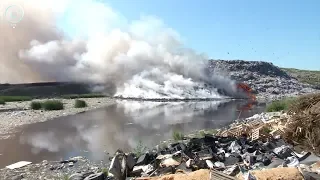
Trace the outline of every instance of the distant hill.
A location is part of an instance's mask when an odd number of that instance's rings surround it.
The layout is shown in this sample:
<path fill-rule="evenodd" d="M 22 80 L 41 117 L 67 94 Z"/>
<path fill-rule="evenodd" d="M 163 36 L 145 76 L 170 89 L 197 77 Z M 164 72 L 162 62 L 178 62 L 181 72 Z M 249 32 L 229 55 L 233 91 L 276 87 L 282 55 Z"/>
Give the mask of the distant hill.
<path fill-rule="evenodd" d="M 280 68 L 284 71 L 291 76 L 297 79 L 299 82 L 306 83 L 316 86 L 318 88 L 320 88 L 320 71 L 302 70 L 291 68 Z"/>

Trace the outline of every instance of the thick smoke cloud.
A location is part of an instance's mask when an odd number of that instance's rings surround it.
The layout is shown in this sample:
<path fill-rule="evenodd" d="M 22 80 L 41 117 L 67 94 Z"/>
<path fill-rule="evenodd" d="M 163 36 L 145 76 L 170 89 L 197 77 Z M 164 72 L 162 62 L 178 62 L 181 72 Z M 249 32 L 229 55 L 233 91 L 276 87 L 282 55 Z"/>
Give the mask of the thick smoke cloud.
<path fill-rule="evenodd" d="M 207 57 L 196 53 L 184 47 L 179 34 L 165 25 L 162 21 L 155 17 L 145 16 L 135 21 L 129 21 L 106 4 L 91 0 L 30 0 L 26 1 L 18 0 L 5 0 L 2 4 L 20 4 L 26 12 L 24 17 L 14 30 L 4 19 L 1 20 L 0 37 L 1 44 L 0 53 L 1 64 L 0 75 L 0 82 L 18 83 L 23 82 L 54 81 L 76 81 L 103 84 L 106 92 L 118 96 L 144 98 L 219 98 L 224 96 L 220 93 L 231 96 L 237 95 L 234 82 L 218 75 L 208 73 Z M 59 23 L 64 25 L 64 29 L 60 28 Z"/>

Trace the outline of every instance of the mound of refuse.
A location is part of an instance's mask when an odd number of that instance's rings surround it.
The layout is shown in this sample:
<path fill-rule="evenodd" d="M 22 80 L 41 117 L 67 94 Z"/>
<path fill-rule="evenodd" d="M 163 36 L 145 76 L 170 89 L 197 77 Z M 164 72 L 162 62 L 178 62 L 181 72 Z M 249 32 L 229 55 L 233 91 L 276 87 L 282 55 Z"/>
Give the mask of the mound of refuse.
<path fill-rule="evenodd" d="M 320 153 L 320 93 L 312 94 L 303 96 L 297 99 L 291 106 L 288 112 L 291 116 L 288 120 L 286 129 L 285 134 L 285 138 L 289 141 L 303 146 L 309 148 L 318 153 Z"/>
<path fill-rule="evenodd" d="M 248 84 L 262 99 L 276 99 L 281 98 L 285 96 L 294 96 L 302 94 L 309 93 L 315 91 L 311 85 L 299 82 L 296 78 L 291 76 L 284 71 L 280 68 L 268 62 L 258 61 L 231 60 L 210 60 L 209 67 L 210 71 L 225 75 L 230 77 L 231 79 Z"/>

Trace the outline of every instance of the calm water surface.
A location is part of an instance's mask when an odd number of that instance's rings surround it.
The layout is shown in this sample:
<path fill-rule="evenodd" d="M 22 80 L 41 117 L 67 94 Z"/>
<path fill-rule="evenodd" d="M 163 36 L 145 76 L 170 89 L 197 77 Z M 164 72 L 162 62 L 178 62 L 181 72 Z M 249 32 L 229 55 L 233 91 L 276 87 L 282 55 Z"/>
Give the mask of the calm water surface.
<path fill-rule="evenodd" d="M 17 133 L 9 139 L 4 140 L 0 140 L 0 168 L 13 163 L 24 160 L 36 163 L 45 160 L 58 160 L 80 155 L 86 156 L 93 160 L 101 160 L 105 158 L 106 152 L 113 153 L 118 149 L 129 150 L 137 146 L 140 140 L 146 146 L 152 147 L 161 141 L 172 137 L 173 131 L 178 131 L 186 133 L 202 129 L 218 128 L 229 124 L 239 116 L 239 108 L 247 103 L 243 101 L 237 101 L 225 102 L 221 101 L 205 102 L 153 102 L 131 101 L 120 101 L 108 107 L 72 116 L 65 117 L 45 122 L 25 126 Z M 265 105 L 253 106 L 252 110 L 242 112 L 239 118 L 245 118 L 264 111 Z"/>

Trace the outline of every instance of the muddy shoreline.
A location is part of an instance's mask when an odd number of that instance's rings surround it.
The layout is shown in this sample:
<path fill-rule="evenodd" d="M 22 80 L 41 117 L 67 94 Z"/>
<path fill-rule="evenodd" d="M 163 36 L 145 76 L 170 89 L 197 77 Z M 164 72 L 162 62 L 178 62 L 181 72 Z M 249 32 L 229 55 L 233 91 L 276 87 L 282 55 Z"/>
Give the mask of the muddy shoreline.
<path fill-rule="evenodd" d="M 104 98 L 84 98 L 88 106 L 84 108 L 74 108 L 74 99 L 58 99 L 63 102 L 64 106 L 63 110 L 50 111 L 38 110 L 34 110 L 30 109 L 30 101 L 18 102 L 8 102 L 4 105 L 0 105 L 0 139 L 8 137 L 8 133 L 14 133 L 15 129 L 20 127 L 24 125 L 51 120 L 57 118 L 76 114 L 96 109 L 105 107 L 114 103 L 116 99 L 106 97 Z M 46 99 L 42 99 L 38 101 L 48 100 Z"/>

